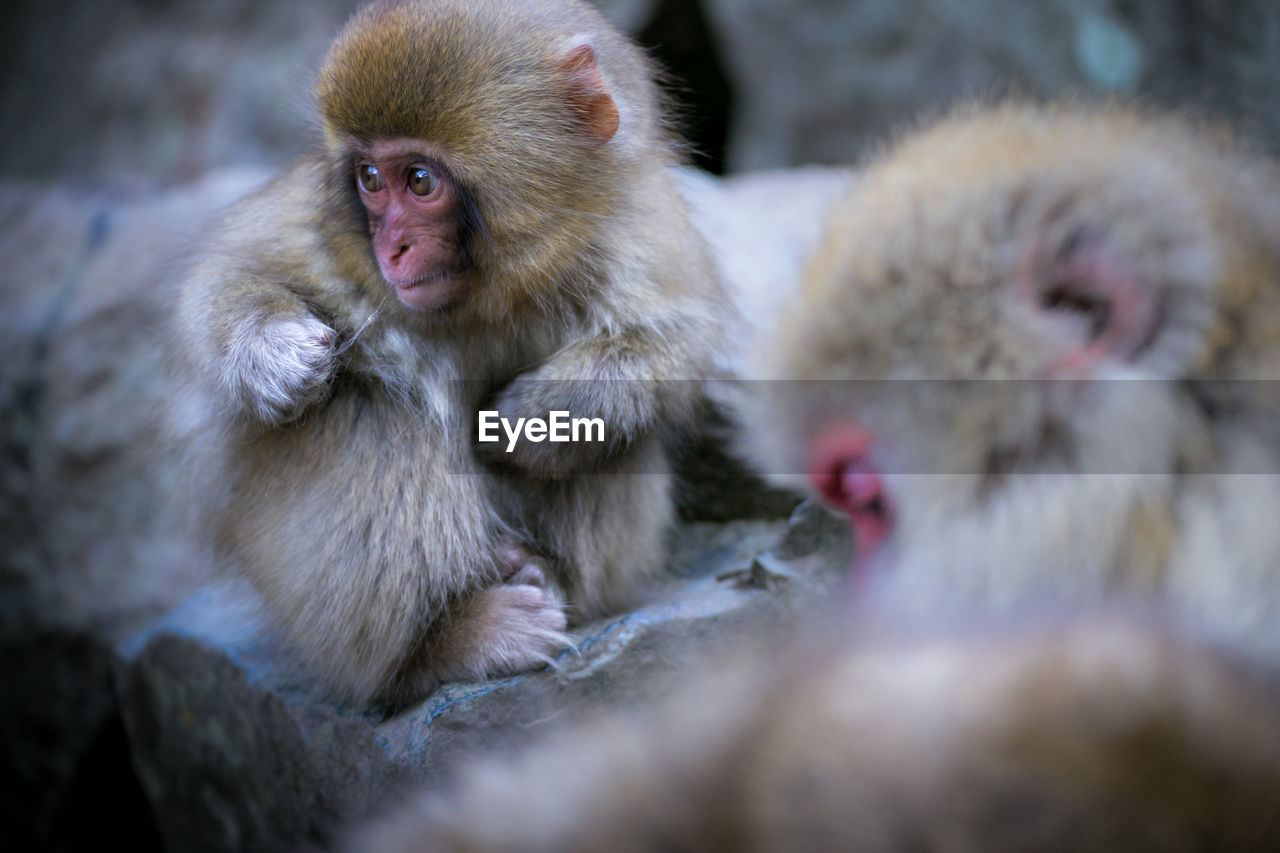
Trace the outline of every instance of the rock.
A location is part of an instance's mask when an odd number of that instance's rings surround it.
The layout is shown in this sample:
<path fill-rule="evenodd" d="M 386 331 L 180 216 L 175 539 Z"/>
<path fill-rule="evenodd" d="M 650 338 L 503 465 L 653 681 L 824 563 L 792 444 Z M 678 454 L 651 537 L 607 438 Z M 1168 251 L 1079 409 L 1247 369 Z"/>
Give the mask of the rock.
<path fill-rule="evenodd" d="M 150 641 L 121 677 L 118 690 L 120 711 L 130 743 L 133 765 L 151 804 L 165 849 L 207 851 L 288 849 L 325 840 L 343 819 L 369 815 L 375 806 L 391 798 L 403 774 L 391 763 L 367 721 L 341 717 L 336 709 L 309 705 L 294 712 L 276 692 L 250 685 L 244 674 L 227 656 L 192 639 L 165 634 Z"/>
<path fill-rule="evenodd" d="M 727 160 L 730 173 L 808 163 L 849 163 L 861 158 L 889 132 L 961 99 L 1015 92 L 1043 99 L 1077 93 L 1105 96 L 1136 94 L 1174 103 L 1213 104 L 1215 110 L 1251 117 L 1270 138 L 1280 134 L 1280 7 L 1263 0 L 1170 4 L 1161 0 L 1138 0 L 1121 4 L 1098 0 L 940 2 L 936 0 L 881 0 L 836 4 L 818 0 L 703 0 L 728 64 L 735 102 Z"/>
<path fill-rule="evenodd" d="M 798 618 L 818 609 L 842 583 L 849 558 L 848 536 L 829 535 L 822 515 L 803 508 L 788 522 L 739 521 L 727 524 L 687 524 L 677 530 L 670 570 L 637 610 L 587 625 L 574 633 L 576 649 L 563 654 L 551 668 L 506 679 L 444 685 L 421 704 L 390 715 L 335 708 L 319 700 L 282 661 L 288 659 L 256 613 L 246 589 L 233 584 L 208 588 L 121 648 L 127 663 L 119 683 L 120 709 L 138 773 L 167 847 L 213 851 L 324 844 L 340 822 L 363 818 L 410 782 L 425 786 L 450 785 L 460 767 L 480 755 L 513 755 L 548 733 L 591 714 L 652 701 L 678 690 L 708 657 L 738 645 L 780 643 Z M 786 574 L 788 583 L 753 589 L 717 579 L 726 572 L 749 566 L 762 556 Z"/>
<path fill-rule="evenodd" d="M 1014 91 L 1037 97 L 1135 94 L 1161 102 L 1204 105 L 1252 119 L 1267 137 L 1280 134 L 1280 7 L 1268 0 L 1126 0 L 1041 0 L 865 0 L 840 4 L 824 0 L 596 0 L 608 17 L 669 63 L 675 100 L 694 106 L 688 124 L 697 145 L 719 147 L 728 128 L 728 173 L 806 164 L 854 162 L 892 131 L 956 100 Z M 0 136 L 0 172 L 9 176 L 145 182 L 188 180 L 230 165 L 281 165 L 310 142 L 309 92 L 313 73 L 332 35 L 362 0 L 316 0 L 301 7 L 285 0 L 228 0 L 219 4 L 123 2 L 13 3 L 0 47 L 0 122 L 22 131 Z M 719 166 L 724 152 L 714 150 L 707 159 Z"/>
<path fill-rule="evenodd" d="M 85 635 L 44 631 L 0 644 L 0 678 L 6 686 L 0 704 L 0 764 L 8 781 L 0 806 L 0 825 L 5 827 L 5 843 L 14 849 L 55 849 L 63 845 L 70 849 L 77 830 L 77 807 L 84 804 L 77 794 L 78 781 L 96 772 L 92 765 L 96 745 L 107 741 L 119 723 L 111 696 L 111 669 L 115 660 L 109 646 Z"/>
<path fill-rule="evenodd" d="M 810 500 L 800 504 L 791 515 L 783 535 L 772 550 L 778 560 L 791 561 L 822 555 L 830 558 L 841 557 L 844 565 L 848 565 L 853 556 L 851 548 L 852 542 L 848 518 L 840 513 L 823 505 Z"/>
<path fill-rule="evenodd" d="M 728 159 L 733 172 L 804 163 L 848 163 L 859 157 L 890 128 L 965 96 L 980 95 L 1007 85 L 1021 85 L 1034 94 L 1054 94 L 1077 80 L 1070 39 L 1078 4 L 1065 0 L 1024 5 L 1012 0 L 982 0 L 970 3 L 940 3 L 935 0 L 887 0 L 842 4 L 808 0 L 783 4 L 772 0 L 707 0 L 708 9 L 724 41 L 738 99 Z"/>
<path fill-rule="evenodd" d="M 136 194 L 11 182 L 0 184 L 0 246 L 7 261 L 0 273 L 0 435 L 6 456 L 0 487 L 0 678 L 7 687 L 0 709 L 4 765 L 12 778 L 2 819 L 7 840 L 21 849 L 85 849 L 108 837 L 130 850 L 158 849 L 159 840 L 148 801 L 131 766 L 130 745 L 113 693 L 117 660 L 108 640 L 129 633 L 188 595 L 201 575 L 171 500 L 182 477 L 161 463 L 155 414 L 162 403 L 161 307 L 166 286 L 161 259 L 178 257 L 178 247 L 216 210 L 263 178 L 261 173 L 222 174 L 177 192 Z"/>
<path fill-rule="evenodd" d="M 0 136 L 0 149 L 9 176 L 66 177 L 81 181 L 128 179 L 145 185 L 192 180 L 213 169 L 246 164 L 280 165 L 292 157 L 310 137 L 308 95 L 315 67 L 340 23 L 361 4 L 358 0 L 316 0 L 301 8 L 291 3 L 232 0 L 215 4 L 182 3 L 158 5 L 140 0 L 127 0 L 110 6 L 88 2 L 62 4 L 18 3 L 5 61 L 0 113 L 7 127 L 22 126 L 25 132 Z"/>
<path fill-rule="evenodd" d="M 100 635 L 121 637 L 188 595 L 202 568 L 188 545 L 173 496 L 179 493 L 182 476 L 163 454 L 156 415 L 162 407 L 165 364 L 161 337 L 172 264 L 211 215 L 264 178 L 264 172 L 222 172 L 183 190 L 133 195 L 9 183 L 0 185 L 0 248 L 7 260 L 0 274 L 0 432 L 7 457 L 0 494 L 6 551 L 0 573 L 7 589 L 0 625 L 7 634 L 21 634 L 34 622 L 95 630 Z"/>
<path fill-rule="evenodd" d="M 310 94 L 315 71 L 335 32 L 365 0 L 312 0 L 306 4 L 229 0 L 215 4 L 173 3 L 159 7 L 146 0 L 127 0 L 109 5 L 75 1 L 57 6 L 17 1 L 0 42 L 0 121 L 23 132 L 0 135 L 0 174 L 11 177 L 139 184 L 145 186 L 185 182 L 231 166 L 284 165 L 312 140 Z M 598 5 L 619 27 L 635 32 L 652 18 L 656 0 L 603 0 Z"/>

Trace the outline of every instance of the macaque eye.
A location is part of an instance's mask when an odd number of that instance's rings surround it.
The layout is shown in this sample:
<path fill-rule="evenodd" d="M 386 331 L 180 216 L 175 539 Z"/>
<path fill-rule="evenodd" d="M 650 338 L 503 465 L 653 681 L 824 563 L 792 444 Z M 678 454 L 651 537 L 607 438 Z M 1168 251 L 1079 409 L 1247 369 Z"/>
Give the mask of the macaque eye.
<path fill-rule="evenodd" d="M 382 183 L 379 171 L 375 166 L 368 164 L 362 164 L 357 167 L 357 172 L 358 180 L 363 190 L 370 193 L 376 192 L 382 189 Z"/>
<path fill-rule="evenodd" d="M 434 191 L 439 182 L 438 178 L 430 171 L 424 168 L 415 168 L 410 170 L 408 180 L 408 186 L 411 192 L 418 196 L 428 196 Z"/>

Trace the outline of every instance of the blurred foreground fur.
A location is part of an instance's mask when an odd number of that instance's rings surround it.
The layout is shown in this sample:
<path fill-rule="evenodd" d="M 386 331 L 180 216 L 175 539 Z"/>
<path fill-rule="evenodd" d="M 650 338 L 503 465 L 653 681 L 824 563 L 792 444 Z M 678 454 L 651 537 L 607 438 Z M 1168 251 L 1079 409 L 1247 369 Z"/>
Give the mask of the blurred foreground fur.
<path fill-rule="evenodd" d="M 478 850 L 531 851 L 1120 850 L 1271 849 L 1280 842 L 1280 694 L 1221 657 L 1155 626 L 1113 618 L 1029 629 L 973 632 L 838 644 L 834 653 L 745 661 L 655 710 L 598 722 L 540 745 L 513 765 L 491 763 L 472 768 L 456 795 L 429 795 L 352 838 L 349 849 L 373 851 Z"/>

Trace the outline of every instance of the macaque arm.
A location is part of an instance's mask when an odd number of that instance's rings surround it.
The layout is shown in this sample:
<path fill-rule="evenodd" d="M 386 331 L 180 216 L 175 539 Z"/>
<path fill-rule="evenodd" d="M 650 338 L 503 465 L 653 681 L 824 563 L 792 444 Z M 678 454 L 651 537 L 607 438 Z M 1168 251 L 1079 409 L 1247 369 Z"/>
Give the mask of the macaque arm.
<path fill-rule="evenodd" d="M 220 392 L 237 413 L 273 426 L 296 418 L 311 404 L 324 397 L 335 366 L 336 331 L 314 314 L 303 295 L 290 287 L 290 282 L 311 280 L 313 272 L 305 267 L 306 243 L 311 236 L 305 222 L 289 221 L 291 178 L 308 172 L 297 167 L 242 204 L 221 240 L 219 253 L 207 255 L 196 265 L 180 298 L 181 331 L 193 345 L 195 375 Z M 273 218 L 268 216 L 267 198 L 278 193 L 284 197 Z M 272 272 L 265 273 L 254 258 L 269 258 Z"/>
<path fill-rule="evenodd" d="M 630 327 L 617 332 L 600 334 L 561 349 L 536 369 L 519 376 L 497 397 L 494 406 L 503 418 L 547 418 L 550 412 L 568 412 L 570 418 L 598 419 L 604 423 L 604 441 L 563 443 L 519 441 L 509 455 L 502 443 L 479 445 L 481 455 L 490 461 L 512 465 L 530 474 L 556 477 L 590 469 L 634 445 L 639 439 L 656 429 L 690 421 L 699 396 L 697 381 L 672 378 L 679 357 L 667 348 L 669 339 L 656 327 Z"/>
<path fill-rule="evenodd" d="M 730 309 L 716 297 L 721 284 L 710 269 L 697 269 L 700 263 L 710 264 L 700 245 L 689 245 L 690 235 L 675 234 L 663 245 L 645 246 L 658 260 L 647 265 L 632 257 L 619 260 L 619 268 L 634 267 L 634 275 L 608 282 L 593 321 L 599 330 L 562 348 L 534 369 L 522 374 L 497 396 L 495 408 L 505 417 L 546 417 L 549 411 L 568 411 L 573 418 L 598 418 L 604 422 L 606 441 L 592 444 L 521 441 L 512 454 L 494 444 L 480 445 L 482 458 L 542 476 L 560 476 L 593 469 L 656 429 L 677 428 L 694 420 L 703 392 L 702 382 L 713 374 L 715 356 L 733 319 Z M 645 280 L 642 270 L 663 269 L 674 271 Z M 674 258 L 688 258 L 692 267 L 682 267 Z"/>

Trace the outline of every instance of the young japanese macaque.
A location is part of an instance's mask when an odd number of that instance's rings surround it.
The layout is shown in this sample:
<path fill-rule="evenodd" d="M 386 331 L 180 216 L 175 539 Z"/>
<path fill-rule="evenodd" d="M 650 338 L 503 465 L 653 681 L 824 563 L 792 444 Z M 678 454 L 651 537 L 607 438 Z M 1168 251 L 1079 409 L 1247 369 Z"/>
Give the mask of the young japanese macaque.
<path fill-rule="evenodd" d="M 849 515 L 857 538 L 859 583 L 906 610 L 962 605 L 1004 612 L 1032 599 L 1075 605 L 1121 600 L 1155 603 L 1233 647 L 1280 664 L 1280 367 L 1280 172 L 1221 129 L 1120 108 L 1010 106 L 960 112 L 893 147 L 831 214 L 826 238 L 773 342 L 762 347 L 761 374 L 777 381 L 755 383 L 743 421 L 753 458 L 771 474 L 809 489 Z"/>
<path fill-rule="evenodd" d="M 452 792 L 436 794 L 352 838 L 356 849 L 573 851 L 1256 850 L 1280 844 L 1280 705 L 1276 565 L 1280 503 L 1273 380 L 1280 365 L 1280 182 L 1272 165 L 1245 152 L 1230 136 L 1186 122 L 1123 110 L 1010 106 L 960 113 L 900 143 L 873 165 L 832 217 L 827 237 L 762 363 L 777 381 L 756 383 L 745 427 L 760 466 L 819 495 L 851 518 L 859 554 L 841 633 L 783 653 L 747 655 L 656 709 L 568 733 L 512 765 L 484 764 Z M 916 606 L 931 622 L 901 618 Z"/>
<path fill-rule="evenodd" d="M 647 58 L 584 2 L 517 2 L 513 0 L 408 0 L 376 3 L 355 15 L 338 36 L 319 71 L 316 92 L 325 145 L 232 210 L 221 230 L 211 236 L 182 286 L 175 339 L 186 384 L 175 394 L 174 427 L 191 448 L 194 484 L 219 560 L 246 574 L 299 657 L 331 696 L 355 703 L 407 703 L 443 680 L 515 673 L 544 663 L 566 644 L 566 622 L 618 606 L 661 560 L 672 508 L 666 441 L 691 417 L 701 393 L 695 380 L 707 376 L 727 310 L 706 249 L 687 219 L 669 170 L 677 161 Z M 604 423 L 577 442 L 481 440 L 478 412 L 493 409 L 512 424 L 558 412 Z"/>

